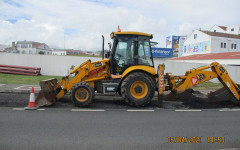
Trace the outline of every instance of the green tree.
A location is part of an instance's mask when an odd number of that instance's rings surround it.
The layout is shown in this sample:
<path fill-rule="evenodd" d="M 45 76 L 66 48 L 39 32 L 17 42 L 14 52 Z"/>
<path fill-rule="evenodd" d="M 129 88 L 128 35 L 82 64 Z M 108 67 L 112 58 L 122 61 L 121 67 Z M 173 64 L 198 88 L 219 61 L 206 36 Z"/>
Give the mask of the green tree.
<path fill-rule="evenodd" d="M 37 54 L 44 55 L 44 52 L 43 51 L 39 51 L 39 53 Z"/>

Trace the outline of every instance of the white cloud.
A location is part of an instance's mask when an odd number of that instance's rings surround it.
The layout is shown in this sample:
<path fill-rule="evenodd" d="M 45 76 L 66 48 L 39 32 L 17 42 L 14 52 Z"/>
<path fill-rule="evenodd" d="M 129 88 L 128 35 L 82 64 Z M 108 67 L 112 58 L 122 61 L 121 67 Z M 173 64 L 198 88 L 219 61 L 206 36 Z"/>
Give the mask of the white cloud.
<path fill-rule="evenodd" d="M 236 0 L 195 0 L 197 1 L 187 0 L 130 0 L 112 1 L 114 0 L 92 1 L 68 0 L 69 1 L 59 0 L 25 0 L 21 1 L 13 0 L 9 0 L 7 4 L 6 1 L 0 1 L 0 44 L 9 44 L 13 41 L 22 40 L 30 40 L 44 42 L 52 47 L 63 48 L 64 42 L 64 30 L 71 29 L 71 34 L 65 34 L 66 48 L 83 49 L 101 49 L 101 35 L 105 35 L 106 45 L 110 40 L 109 35 L 112 31 L 116 31 L 119 24 L 123 32 L 129 30 L 150 33 L 154 35 L 153 41 L 159 42 L 161 46 L 165 46 L 165 36 L 172 34 L 187 34 L 191 33 L 193 29 L 199 28 L 206 29 L 210 29 L 214 24 L 225 25 L 235 24 L 240 25 L 240 20 L 237 19 L 240 12 L 238 8 L 240 1 Z"/>

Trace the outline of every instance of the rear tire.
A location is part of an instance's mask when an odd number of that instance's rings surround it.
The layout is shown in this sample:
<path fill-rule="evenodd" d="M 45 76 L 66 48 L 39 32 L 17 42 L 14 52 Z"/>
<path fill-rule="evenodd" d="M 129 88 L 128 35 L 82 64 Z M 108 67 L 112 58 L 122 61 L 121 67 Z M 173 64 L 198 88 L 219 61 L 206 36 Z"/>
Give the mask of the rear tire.
<path fill-rule="evenodd" d="M 154 82 L 150 76 L 144 73 L 140 72 L 136 72 L 127 76 L 123 81 L 121 85 L 121 92 L 122 96 L 127 103 L 132 106 L 139 107 L 144 106 L 150 103 L 155 93 L 155 89 Z"/>
<path fill-rule="evenodd" d="M 94 91 L 90 84 L 89 84 L 85 82 L 80 82 L 76 84 L 72 87 L 72 89 L 71 98 L 75 106 L 81 107 L 82 106 L 87 106 L 91 104 L 94 97 Z"/>

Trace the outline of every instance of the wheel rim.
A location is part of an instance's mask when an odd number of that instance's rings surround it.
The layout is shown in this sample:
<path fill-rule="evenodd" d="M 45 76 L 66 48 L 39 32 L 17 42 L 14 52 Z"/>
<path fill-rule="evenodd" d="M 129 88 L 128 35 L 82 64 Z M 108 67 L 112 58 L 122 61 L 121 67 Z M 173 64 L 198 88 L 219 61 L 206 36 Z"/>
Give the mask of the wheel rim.
<path fill-rule="evenodd" d="M 133 97 L 137 99 L 141 99 L 145 97 L 146 96 L 148 92 L 148 88 L 147 84 L 143 81 L 136 81 L 131 85 L 130 90 L 130 92 Z"/>
<path fill-rule="evenodd" d="M 78 100 L 80 102 L 84 102 L 88 99 L 89 95 L 88 91 L 84 88 L 78 88 L 75 93 L 75 97 L 77 101 Z"/>

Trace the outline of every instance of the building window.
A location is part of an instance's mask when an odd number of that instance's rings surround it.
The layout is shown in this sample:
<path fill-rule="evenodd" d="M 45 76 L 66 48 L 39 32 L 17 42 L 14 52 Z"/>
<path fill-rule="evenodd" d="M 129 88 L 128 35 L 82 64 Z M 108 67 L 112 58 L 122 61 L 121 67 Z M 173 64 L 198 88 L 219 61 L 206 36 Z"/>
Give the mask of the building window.
<path fill-rule="evenodd" d="M 232 28 L 231 31 L 234 31 L 234 28 Z"/>
<path fill-rule="evenodd" d="M 194 39 L 197 39 L 197 34 L 194 34 Z"/>
<path fill-rule="evenodd" d="M 223 48 L 223 42 L 221 42 L 221 48 Z"/>
<path fill-rule="evenodd" d="M 224 43 L 224 48 L 226 48 L 226 43 Z"/>
<path fill-rule="evenodd" d="M 236 44 L 234 44 L 234 49 L 236 49 Z"/>
<path fill-rule="evenodd" d="M 28 48 L 28 44 L 21 44 L 21 48 Z"/>
<path fill-rule="evenodd" d="M 231 47 L 232 50 L 234 46 L 234 45 L 232 42 Z"/>

